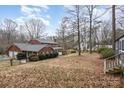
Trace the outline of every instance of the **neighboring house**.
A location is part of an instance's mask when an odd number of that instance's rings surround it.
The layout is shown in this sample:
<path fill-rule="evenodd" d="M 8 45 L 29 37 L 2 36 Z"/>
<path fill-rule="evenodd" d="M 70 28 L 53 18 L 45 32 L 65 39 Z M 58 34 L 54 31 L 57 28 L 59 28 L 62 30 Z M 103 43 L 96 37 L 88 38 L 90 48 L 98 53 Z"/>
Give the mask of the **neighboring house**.
<path fill-rule="evenodd" d="M 36 44 L 22 43 L 15 43 L 9 47 L 7 51 L 9 57 L 16 57 L 16 56 L 19 52 L 23 52 L 26 53 L 26 54 L 28 58 L 29 54 L 34 53 L 38 55 L 39 54 L 50 53 L 54 51 L 55 50 L 51 47 L 45 44 Z"/>
<path fill-rule="evenodd" d="M 88 44 L 86 42 L 85 45 L 82 41 L 80 44 L 81 51 L 82 50 L 83 51 L 88 50 Z M 74 47 L 74 49 L 77 49 L 78 51 L 79 47 L 77 43 Z"/>
<path fill-rule="evenodd" d="M 116 53 L 118 54 L 124 52 L 124 35 L 120 36 L 120 37 L 116 39 Z"/>
<path fill-rule="evenodd" d="M 96 44 L 95 46 L 92 46 L 92 50 L 98 50 L 96 49 L 104 47 L 108 48 L 112 48 L 112 45 L 100 45 Z M 81 42 L 80 45 L 82 51 L 89 50 L 89 46 L 88 43 Z M 77 49 L 78 49 L 78 44 L 76 44 L 74 48 Z"/>
<path fill-rule="evenodd" d="M 59 44 L 58 43 L 51 40 L 47 40 L 43 39 L 41 40 L 37 39 L 33 39 L 31 40 L 27 43 L 36 44 L 46 44 L 59 46 Z"/>
<path fill-rule="evenodd" d="M 97 50 L 99 48 L 103 48 L 104 47 L 108 48 L 112 48 L 112 45 L 100 45 L 96 44 L 92 49 L 93 50 Z"/>

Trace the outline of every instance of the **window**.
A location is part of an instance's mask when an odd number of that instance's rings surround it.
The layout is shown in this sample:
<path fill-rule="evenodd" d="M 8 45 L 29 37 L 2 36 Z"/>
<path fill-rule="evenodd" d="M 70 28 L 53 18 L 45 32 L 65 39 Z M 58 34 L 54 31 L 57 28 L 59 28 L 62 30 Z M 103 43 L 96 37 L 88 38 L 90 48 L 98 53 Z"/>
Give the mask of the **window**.
<path fill-rule="evenodd" d="M 120 50 L 119 49 L 119 41 L 116 41 L 116 49 Z"/>
<path fill-rule="evenodd" d="M 119 41 L 119 50 L 121 50 L 121 41 Z"/>
<path fill-rule="evenodd" d="M 122 50 L 124 50 L 124 40 L 122 40 Z"/>

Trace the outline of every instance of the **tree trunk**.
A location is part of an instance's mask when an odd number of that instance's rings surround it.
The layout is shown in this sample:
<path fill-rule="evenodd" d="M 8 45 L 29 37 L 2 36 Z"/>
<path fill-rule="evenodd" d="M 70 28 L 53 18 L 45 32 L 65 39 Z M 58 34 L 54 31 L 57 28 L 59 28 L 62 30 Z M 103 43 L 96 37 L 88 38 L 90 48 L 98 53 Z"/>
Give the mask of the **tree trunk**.
<path fill-rule="evenodd" d="M 112 5 L 112 35 L 113 33 L 112 38 L 112 42 L 114 52 L 115 50 L 115 46 L 116 34 L 116 25 L 115 20 L 116 22 L 115 15 L 115 5 Z"/>
<path fill-rule="evenodd" d="M 92 13 L 90 13 L 90 36 L 88 37 L 90 37 L 89 41 L 90 49 L 90 53 L 92 53 L 92 43 L 91 39 L 92 29 Z M 92 9 L 92 6 L 91 7 Z"/>
<path fill-rule="evenodd" d="M 79 50 L 78 51 L 78 55 L 81 55 L 81 51 L 80 42 L 80 30 L 79 17 L 79 5 L 77 5 L 77 24 L 78 36 L 78 46 Z"/>

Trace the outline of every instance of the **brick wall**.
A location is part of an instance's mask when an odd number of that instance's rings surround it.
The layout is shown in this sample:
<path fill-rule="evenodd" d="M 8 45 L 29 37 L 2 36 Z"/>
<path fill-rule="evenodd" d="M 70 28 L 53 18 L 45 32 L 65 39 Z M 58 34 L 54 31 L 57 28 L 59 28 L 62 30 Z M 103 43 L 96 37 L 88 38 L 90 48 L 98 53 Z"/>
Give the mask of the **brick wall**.
<path fill-rule="evenodd" d="M 9 47 L 8 50 L 9 51 L 13 51 L 20 52 L 21 51 L 17 46 L 13 45 Z"/>
<path fill-rule="evenodd" d="M 54 51 L 54 49 L 50 47 L 45 47 L 39 51 L 39 53 L 44 52 L 45 53 Z"/>

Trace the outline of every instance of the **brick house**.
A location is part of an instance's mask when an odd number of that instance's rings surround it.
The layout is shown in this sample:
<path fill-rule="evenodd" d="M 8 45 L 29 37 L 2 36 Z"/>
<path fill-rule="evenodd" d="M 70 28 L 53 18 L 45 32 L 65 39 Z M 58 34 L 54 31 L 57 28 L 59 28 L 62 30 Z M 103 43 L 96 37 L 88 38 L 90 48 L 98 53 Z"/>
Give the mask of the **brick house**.
<path fill-rule="evenodd" d="M 26 54 L 28 58 L 29 54 L 34 53 L 38 55 L 39 54 L 50 53 L 54 51 L 54 49 L 46 44 L 36 44 L 22 43 L 14 43 L 14 44 L 10 46 L 7 50 L 7 53 L 9 57 L 16 57 L 16 56 L 19 52 L 23 52 L 26 53 Z"/>
<path fill-rule="evenodd" d="M 53 48 L 55 51 L 59 52 L 63 49 L 62 48 L 58 43 L 51 40 L 46 40 L 44 39 L 40 40 L 36 39 L 33 39 L 31 40 L 27 43 L 32 44 L 43 44 L 44 46 L 44 44 L 48 46 Z"/>

